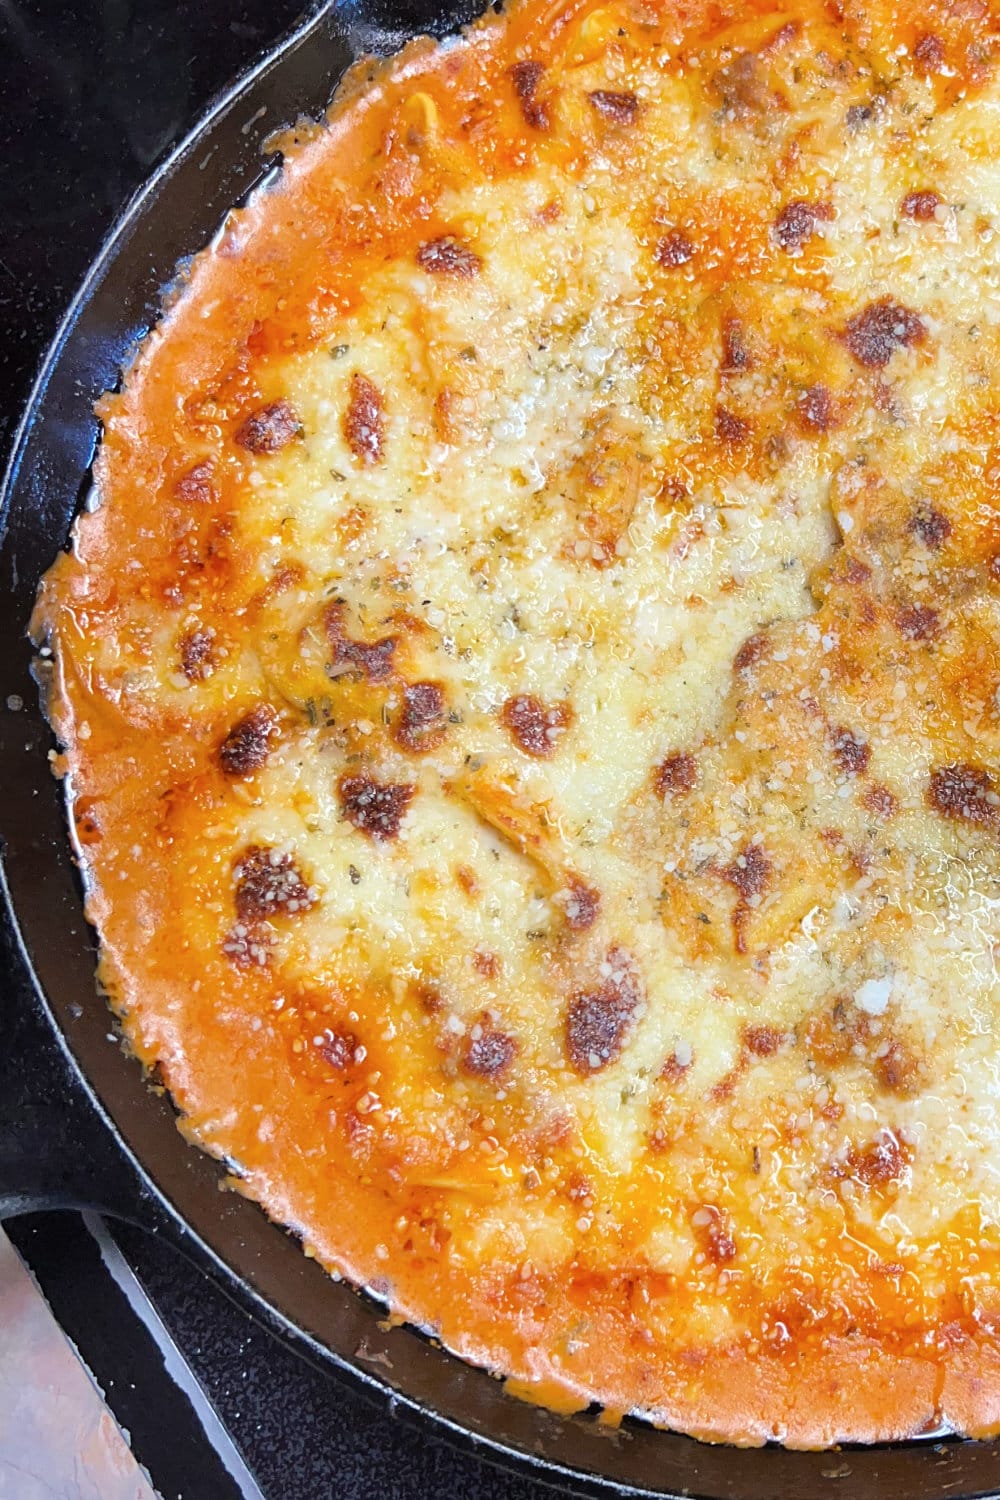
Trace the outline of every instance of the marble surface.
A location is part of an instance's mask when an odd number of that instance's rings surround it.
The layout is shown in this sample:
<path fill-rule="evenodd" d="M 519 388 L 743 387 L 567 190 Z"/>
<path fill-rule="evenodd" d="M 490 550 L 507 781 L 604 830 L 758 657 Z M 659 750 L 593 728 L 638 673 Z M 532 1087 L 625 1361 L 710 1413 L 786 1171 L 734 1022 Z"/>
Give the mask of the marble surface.
<path fill-rule="evenodd" d="M 0 1500 L 152 1500 L 154 1493 L 91 1378 L 69 1344 L 29 1272 L 0 1229 Z"/>

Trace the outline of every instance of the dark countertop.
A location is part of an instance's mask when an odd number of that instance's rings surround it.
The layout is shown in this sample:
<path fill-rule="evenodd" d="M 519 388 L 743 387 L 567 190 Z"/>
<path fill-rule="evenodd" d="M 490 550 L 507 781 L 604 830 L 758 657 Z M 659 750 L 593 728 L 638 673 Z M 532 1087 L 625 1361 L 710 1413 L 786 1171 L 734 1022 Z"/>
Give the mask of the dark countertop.
<path fill-rule="evenodd" d="M 266 1500 L 315 1500 L 321 1496 L 411 1500 L 447 1494 L 453 1500 L 535 1500 L 550 1491 L 491 1469 L 399 1423 L 318 1373 L 252 1322 L 169 1246 L 134 1229 L 113 1227 L 115 1241 L 170 1336 L 151 1340 L 114 1283 L 98 1241 L 77 1215 L 45 1213 L 12 1221 L 7 1227 L 87 1363 L 159 1490 L 171 1500 L 217 1500 L 253 1490 L 231 1476 L 194 1405 L 164 1370 L 163 1344 L 174 1341 Z M 192 124 L 208 99 L 290 27 L 302 11 L 299 0 L 0 0 L 0 451 L 4 456 L 42 351 L 115 215 L 164 151 Z M 7 934 L 0 933 L 0 1037 L 6 1050 L 33 1051 L 48 1042 L 16 967 Z M 0 1101 L 0 1114 L 48 1109 L 51 1102 L 34 1100 L 28 1078 Z"/>

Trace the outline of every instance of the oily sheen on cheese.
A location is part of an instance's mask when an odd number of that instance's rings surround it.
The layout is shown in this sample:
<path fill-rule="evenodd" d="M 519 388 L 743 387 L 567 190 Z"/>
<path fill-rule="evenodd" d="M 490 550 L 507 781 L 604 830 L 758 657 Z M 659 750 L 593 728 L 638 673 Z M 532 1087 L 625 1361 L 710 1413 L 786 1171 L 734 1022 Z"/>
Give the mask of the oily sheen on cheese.
<path fill-rule="evenodd" d="M 43 585 L 35 625 L 55 656 L 53 702 L 106 985 L 134 1051 L 167 1085 L 194 1140 L 233 1164 L 243 1189 L 333 1268 L 525 1394 L 568 1410 L 596 1402 L 710 1439 L 809 1445 L 1000 1428 L 1000 765 L 1000 311 L 997 12 L 984 0 L 759 4 L 679 0 L 525 0 L 445 46 L 421 41 L 384 67 L 355 70 L 323 126 L 287 139 L 281 180 L 228 220 L 102 410 L 97 499 Z"/>

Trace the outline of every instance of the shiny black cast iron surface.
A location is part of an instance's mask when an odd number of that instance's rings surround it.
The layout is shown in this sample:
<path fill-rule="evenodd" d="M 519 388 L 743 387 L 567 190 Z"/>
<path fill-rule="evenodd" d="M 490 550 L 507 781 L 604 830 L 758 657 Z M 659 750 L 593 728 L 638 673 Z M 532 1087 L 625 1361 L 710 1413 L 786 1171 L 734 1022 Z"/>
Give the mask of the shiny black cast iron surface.
<path fill-rule="evenodd" d="M 156 317 L 159 294 L 181 259 L 199 249 L 265 170 L 262 144 L 270 131 L 304 113 L 320 115 L 345 65 L 361 54 L 389 52 L 420 30 L 444 34 L 470 19 L 475 0 L 353 0 L 314 15 L 212 107 L 194 133 L 167 159 L 128 208 L 77 295 L 41 371 L 14 444 L 0 506 L 0 837 L 16 957 L 34 982 L 34 1005 L 20 1010 L 0 1038 L 0 1217 L 43 1206 L 84 1205 L 121 1215 L 169 1237 L 249 1311 L 311 1360 L 403 1414 L 433 1422 L 438 1433 L 482 1456 L 574 1493 L 703 1497 L 707 1500 L 971 1500 L 1000 1491 L 1000 1444 L 926 1443 L 818 1454 L 715 1448 L 630 1423 L 614 1433 L 587 1416 L 564 1419 L 513 1400 L 487 1374 L 467 1367 L 409 1329 L 382 1330 L 377 1306 L 331 1280 L 252 1204 L 219 1189 L 221 1168 L 181 1140 L 168 1102 L 143 1085 L 139 1069 L 115 1040 L 109 1014 L 94 988 L 94 940 L 83 919 L 79 881 L 70 855 L 59 789 L 47 762 L 52 740 L 38 706 L 25 630 L 39 578 L 68 538 L 70 522 L 84 494 L 98 431 L 92 408 Z"/>

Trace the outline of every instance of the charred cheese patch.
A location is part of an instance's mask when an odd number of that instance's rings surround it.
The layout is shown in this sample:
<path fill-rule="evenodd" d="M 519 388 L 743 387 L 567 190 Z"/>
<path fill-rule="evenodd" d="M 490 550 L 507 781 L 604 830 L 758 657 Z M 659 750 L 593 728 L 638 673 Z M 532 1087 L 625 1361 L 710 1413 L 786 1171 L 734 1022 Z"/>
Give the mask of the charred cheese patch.
<path fill-rule="evenodd" d="M 34 626 L 55 648 L 54 724 L 65 746 L 103 978 L 139 1058 L 159 1068 L 195 1141 L 238 1166 L 244 1189 L 334 1268 L 523 1392 L 564 1407 L 596 1402 L 709 1438 L 805 1445 L 890 1439 L 943 1424 L 980 1435 L 1000 1426 L 1000 982 L 1000 293 L 995 136 L 1000 18 L 991 3 L 853 6 L 524 0 L 446 49 L 426 42 L 343 89 L 326 127 L 288 150 L 281 183 L 233 215 L 102 410 L 98 498 L 44 584 Z"/>

